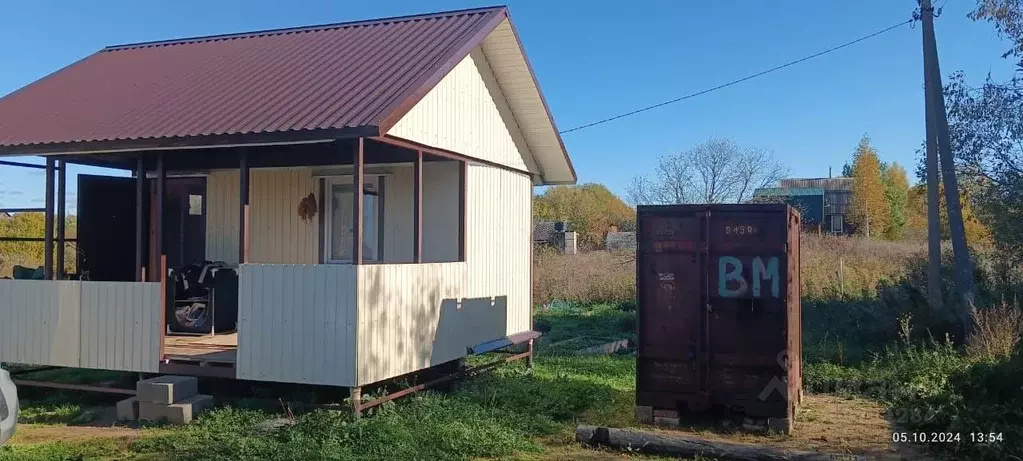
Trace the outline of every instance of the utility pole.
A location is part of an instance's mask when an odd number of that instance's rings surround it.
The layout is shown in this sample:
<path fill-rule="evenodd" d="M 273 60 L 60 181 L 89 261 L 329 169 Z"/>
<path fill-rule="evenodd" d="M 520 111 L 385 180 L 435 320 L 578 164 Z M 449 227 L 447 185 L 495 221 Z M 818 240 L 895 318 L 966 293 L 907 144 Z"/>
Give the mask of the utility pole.
<path fill-rule="evenodd" d="M 934 84 L 928 79 L 927 71 L 929 60 L 925 58 L 924 68 L 926 119 L 926 181 L 928 228 L 928 262 L 927 285 L 928 303 L 932 312 L 940 312 L 942 308 L 941 277 L 941 264 L 940 207 L 937 150 L 937 135 L 936 118 L 930 109 L 929 96 Z"/>
<path fill-rule="evenodd" d="M 926 79 L 930 84 L 926 91 L 928 113 L 932 115 L 937 136 L 937 152 L 940 163 L 946 199 L 947 214 L 955 262 L 956 287 L 959 295 L 960 307 L 959 311 L 964 327 L 964 334 L 969 335 L 973 328 L 971 312 L 975 291 L 969 251 L 966 240 L 956 174 L 945 105 L 942 90 L 940 70 L 933 24 L 934 10 L 930 0 L 920 0 L 920 7 L 923 35 L 923 47 Z"/>

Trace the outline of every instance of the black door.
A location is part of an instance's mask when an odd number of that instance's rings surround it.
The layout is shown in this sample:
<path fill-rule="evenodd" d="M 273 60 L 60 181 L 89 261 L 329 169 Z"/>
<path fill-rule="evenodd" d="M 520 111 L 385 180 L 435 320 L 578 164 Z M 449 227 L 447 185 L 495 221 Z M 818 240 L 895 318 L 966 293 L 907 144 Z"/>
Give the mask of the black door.
<path fill-rule="evenodd" d="M 163 229 L 163 252 L 167 257 L 168 268 L 177 268 L 187 264 L 200 263 L 205 259 L 205 247 L 206 179 L 201 177 L 166 178 L 164 198 Z M 155 201 L 155 184 L 151 184 L 151 199 Z M 155 209 L 155 204 L 150 205 Z"/>
<path fill-rule="evenodd" d="M 106 281 L 135 281 L 136 204 L 136 183 L 134 178 L 126 177 L 113 177 L 90 175 L 78 175 L 77 220 L 77 271 L 82 274 L 88 272 L 89 280 Z"/>

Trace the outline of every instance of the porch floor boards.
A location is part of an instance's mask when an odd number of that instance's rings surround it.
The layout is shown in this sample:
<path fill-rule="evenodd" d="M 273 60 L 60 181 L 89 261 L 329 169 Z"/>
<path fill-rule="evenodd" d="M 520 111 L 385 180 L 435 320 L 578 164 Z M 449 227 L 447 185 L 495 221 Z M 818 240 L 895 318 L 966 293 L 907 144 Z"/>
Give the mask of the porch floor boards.
<path fill-rule="evenodd" d="M 237 344 L 237 333 L 220 333 L 213 336 L 167 335 L 164 340 L 164 350 L 166 359 L 173 361 L 206 363 L 211 364 L 236 364 Z"/>

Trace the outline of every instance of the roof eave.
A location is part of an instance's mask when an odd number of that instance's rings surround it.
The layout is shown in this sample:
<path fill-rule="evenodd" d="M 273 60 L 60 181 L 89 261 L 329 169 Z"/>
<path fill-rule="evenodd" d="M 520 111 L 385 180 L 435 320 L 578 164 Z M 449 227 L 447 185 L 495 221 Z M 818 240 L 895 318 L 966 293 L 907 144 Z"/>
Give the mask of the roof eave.
<path fill-rule="evenodd" d="M 373 125 L 364 126 L 310 130 L 297 130 L 272 132 L 172 137 L 91 141 L 76 141 L 38 144 L 0 146 L 0 156 L 63 154 L 98 154 L 116 152 L 185 149 L 250 145 L 285 144 L 380 136 L 380 127 Z"/>

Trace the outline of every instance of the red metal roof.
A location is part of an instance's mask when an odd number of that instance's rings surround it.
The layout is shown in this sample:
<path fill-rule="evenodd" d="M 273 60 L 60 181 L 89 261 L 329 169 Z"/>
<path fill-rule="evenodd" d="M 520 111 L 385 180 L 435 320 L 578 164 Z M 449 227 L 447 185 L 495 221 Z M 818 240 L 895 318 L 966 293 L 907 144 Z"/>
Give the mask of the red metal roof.
<path fill-rule="evenodd" d="M 138 140 L 171 141 L 189 138 L 288 132 L 332 132 L 359 127 L 373 131 L 410 108 L 497 25 L 508 16 L 505 7 L 487 8 L 318 26 L 109 47 L 0 99 L 0 148 L 6 151 L 66 150 L 72 147 L 111 141 Z"/>

